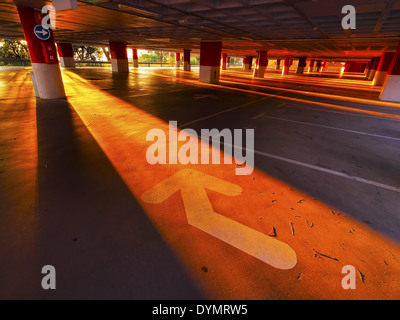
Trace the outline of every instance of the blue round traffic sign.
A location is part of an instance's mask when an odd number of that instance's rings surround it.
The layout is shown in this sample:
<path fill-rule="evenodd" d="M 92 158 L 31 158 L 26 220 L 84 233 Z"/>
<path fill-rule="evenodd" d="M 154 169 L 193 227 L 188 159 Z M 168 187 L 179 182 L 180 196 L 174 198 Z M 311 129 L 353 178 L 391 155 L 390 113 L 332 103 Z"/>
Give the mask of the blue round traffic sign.
<path fill-rule="evenodd" d="M 34 32 L 37 37 L 41 40 L 47 40 L 49 39 L 51 34 L 50 35 L 50 30 L 49 30 L 45 28 L 41 25 L 36 25 L 34 29 Z"/>

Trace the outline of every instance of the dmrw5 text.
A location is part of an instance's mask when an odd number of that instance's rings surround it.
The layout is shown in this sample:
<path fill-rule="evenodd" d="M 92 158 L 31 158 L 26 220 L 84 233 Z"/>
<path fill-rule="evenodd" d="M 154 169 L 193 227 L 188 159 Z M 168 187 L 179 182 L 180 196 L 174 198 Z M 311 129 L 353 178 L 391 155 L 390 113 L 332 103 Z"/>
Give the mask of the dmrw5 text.
<path fill-rule="evenodd" d="M 203 314 L 208 315 L 228 315 L 226 314 L 235 315 L 243 315 L 247 314 L 247 305 L 197 305 L 195 310 L 185 307 L 180 307 L 162 306 L 161 304 L 157 307 L 153 307 L 152 314 L 155 315 L 176 315 L 182 317 L 186 314 L 190 314 L 195 312 L 198 316 Z"/>

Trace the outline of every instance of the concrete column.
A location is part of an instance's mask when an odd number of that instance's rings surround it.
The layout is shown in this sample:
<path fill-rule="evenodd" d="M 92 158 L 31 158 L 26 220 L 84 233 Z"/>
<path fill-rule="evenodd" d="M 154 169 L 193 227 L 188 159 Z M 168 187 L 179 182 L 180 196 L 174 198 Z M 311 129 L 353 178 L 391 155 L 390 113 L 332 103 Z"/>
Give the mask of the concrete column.
<path fill-rule="evenodd" d="M 222 64 L 221 68 L 222 70 L 226 70 L 227 61 L 227 57 L 228 58 L 226 53 L 223 53 L 222 56 Z"/>
<path fill-rule="evenodd" d="M 221 61 L 222 42 L 201 42 L 200 49 L 200 64 L 199 81 L 206 83 L 219 84 L 220 67 Z"/>
<path fill-rule="evenodd" d="M 392 61 L 395 54 L 395 52 L 383 52 L 379 63 L 377 67 L 374 79 L 372 83 L 372 85 L 377 86 L 382 86 L 384 82 L 387 75 L 387 73 Z"/>
<path fill-rule="evenodd" d="M 276 66 L 276 70 L 280 70 L 280 67 L 281 59 L 277 59 Z"/>
<path fill-rule="evenodd" d="M 127 47 L 126 43 L 120 42 L 110 41 L 110 48 L 111 58 L 112 68 L 112 72 L 123 73 L 125 73 L 129 72 L 129 66 L 127 52 Z"/>
<path fill-rule="evenodd" d="M 315 73 L 316 72 L 321 72 L 322 62 L 321 60 L 317 60 L 316 63 Z"/>
<path fill-rule="evenodd" d="M 298 67 L 296 71 L 296 74 L 303 74 L 304 72 L 304 70 L 306 66 L 306 59 L 308 58 L 304 57 L 301 57 L 299 58 Z"/>
<path fill-rule="evenodd" d="M 75 66 L 73 50 L 72 44 L 68 43 L 57 43 L 57 48 L 60 60 L 61 67 L 66 68 L 75 68 Z"/>
<path fill-rule="evenodd" d="M 132 49 L 133 55 L 133 66 L 134 68 L 138 68 L 139 67 L 138 58 L 138 53 L 137 49 Z"/>
<path fill-rule="evenodd" d="M 267 51 L 261 50 L 263 51 L 258 51 L 257 64 L 255 69 L 254 70 L 253 77 L 258 78 L 263 78 L 264 76 L 266 65 L 268 63 L 267 56 Z"/>
<path fill-rule="evenodd" d="M 43 99 L 56 99 L 65 97 L 65 92 L 60 69 L 59 62 L 57 56 L 57 52 L 51 28 L 48 30 L 44 29 L 43 31 L 51 32 L 48 40 L 41 40 L 35 35 L 34 30 L 35 26 L 40 25 L 42 16 L 35 15 L 35 10 L 33 8 L 18 6 L 18 11 L 29 52 L 33 70 L 33 80 L 37 96 Z"/>
<path fill-rule="evenodd" d="M 292 64 L 292 56 L 285 56 L 284 61 L 284 66 L 282 70 L 282 75 L 288 75 L 289 73 L 289 69 Z"/>
<path fill-rule="evenodd" d="M 308 72 L 313 72 L 314 70 L 315 59 L 311 59 L 310 62 Z"/>
<path fill-rule="evenodd" d="M 180 68 L 180 52 L 176 52 L 175 55 L 175 64 L 176 68 Z"/>
<path fill-rule="evenodd" d="M 387 73 L 380 96 L 380 100 L 387 101 L 395 102 L 400 103 L 400 43 L 392 59 L 392 61 L 388 69 Z"/>
<path fill-rule="evenodd" d="M 375 76 L 376 70 L 378 66 L 380 61 L 380 57 L 374 57 L 372 61 L 371 68 L 370 72 L 368 76 L 368 80 L 373 80 Z"/>
<path fill-rule="evenodd" d="M 344 71 L 342 72 L 364 73 L 366 65 L 366 63 L 364 62 L 357 62 L 347 61 L 345 64 Z"/>
<path fill-rule="evenodd" d="M 365 69 L 364 72 L 365 76 L 368 77 L 370 71 L 371 63 L 371 59 L 367 64 Z"/>
<path fill-rule="evenodd" d="M 187 49 L 184 50 L 183 59 L 183 67 L 184 71 L 191 71 L 190 56 L 190 54 L 191 50 Z"/>
<path fill-rule="evenodd" d="M 243 60 L 243 70 L 251 71 L 252 67 L 252 63 L 253 57 L 251 56 L 246 56 Z"/>

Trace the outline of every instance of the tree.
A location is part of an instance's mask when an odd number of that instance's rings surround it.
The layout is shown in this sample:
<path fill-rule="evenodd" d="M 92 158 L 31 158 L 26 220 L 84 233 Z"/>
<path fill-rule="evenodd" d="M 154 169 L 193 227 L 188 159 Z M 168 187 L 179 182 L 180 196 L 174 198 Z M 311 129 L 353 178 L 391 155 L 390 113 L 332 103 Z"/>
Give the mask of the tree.
<path fill-rule="evenodd" d="M 0 42 L 0 58 L 7 59 L 30 59 L 27 45 L 24 43 L 20 41 L 16 40 L 5 39 L 1 39 Z"/>
<path fill-rule="evenodd" d="M 89 60 L 96 61 L 100 60 L 103 56 L 104 52 L 103 52 L 102 48 L 93 46 L 73 46 L 73 48 L 74 56 L 75 60 Z"/>
<path fill-rule="evenodd" d="M 162 63 L 168 62 L 168 58 L 169 56 L 167 52 L 155 51 L 150 51 L 147 53 L 145 53 L 140 56 L 139 59 L 140 62 L 164 62 Z"/>

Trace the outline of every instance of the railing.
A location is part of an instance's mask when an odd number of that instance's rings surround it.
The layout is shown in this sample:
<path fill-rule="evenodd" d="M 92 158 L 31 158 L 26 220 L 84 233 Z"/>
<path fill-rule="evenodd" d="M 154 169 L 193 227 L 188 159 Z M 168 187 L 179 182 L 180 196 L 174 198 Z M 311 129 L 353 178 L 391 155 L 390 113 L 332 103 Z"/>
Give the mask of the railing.
<path fill-rule="evenodd" d="M 139 66 L 156 67 L 174 67 L 175 65 L 175 63 L 156 62 L 138 62 Z"/>
<path fill-rule="evenodd" d="M 24 59 L 6 58 L 0 58 L 0 66 L 23 66 L 23 67 L 32 65 L 31 64 L 31 61 L 28 59 Z"/>
<path fill-rule="evenodd" d="M 31 66 L 31 61 L 28 59 L 0 58 L 0 66 Z M 75 65 L 78 67 L 92 66 L 93 67 L 102 67 L 106 66 L 111 67 L 111 61 L 104 61 L 82 60 L 75 60 Z M 175 63 L 157 62 L 138 62 L 139 66 L 148 67 L 175 67 Z M 198 67 L 198 64 L 192 64 L 191 67 Z M 131 66 L 134 64 L 130 61 L 129 65 Z M 183 66 L 183 63 L 180 64 Z"/>
<path fill-rule="evenodd" d="M 106 65 L 107 66 L 111 66 L 111 62 L 109 61 L 102 61 L 82 60 L 76 60 L 74 64 L 78 67 L 87 66 L 98 66 L 102 67 Z M 175 63 L 159 62 L 138 62 L 139 66 L 148 67 L 175 67 Z M 132 66 L 134 62 L 129 62 L 129 65 Z M 198 67 L 198 65 L 191 65 L 191 67 Z M 183 63 L 181 63 L 181 66 L 183 66 Z"/>
<path fill-rule="evenodd" d="M 91 66 L 96 66 L 103 67 L 104 65 L 111 66 L 111 62 L 107 61 L 102 61 L 84 60 L 75 60 L 75 65 L 76 67 Z"/>

